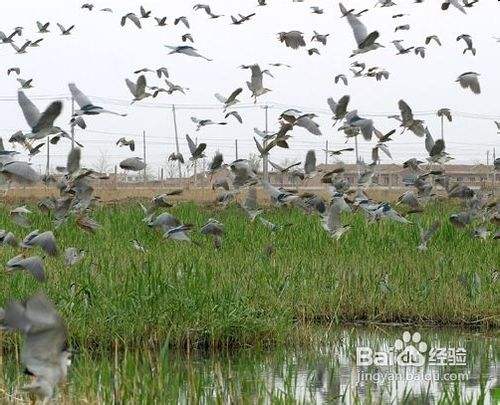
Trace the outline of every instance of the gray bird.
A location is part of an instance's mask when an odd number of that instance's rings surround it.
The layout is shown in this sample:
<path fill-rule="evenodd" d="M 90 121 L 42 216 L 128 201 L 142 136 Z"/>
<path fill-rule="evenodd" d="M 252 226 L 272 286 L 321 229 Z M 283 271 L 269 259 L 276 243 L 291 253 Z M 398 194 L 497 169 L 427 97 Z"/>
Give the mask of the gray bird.
<path fill-rule="evenodd" d="M 22 184 L 32 184 L 37 183 L 40 179 L 39 174 L 32 168 L 30 164 L 26 162 L 16 161 L 8 161 L 10 162 L 0 163 L 0 174 L 4 175 L 8 180 Z"/>
<path fill-rule="evenodd" d="M 7 230 L 0 229 L 0 245 L 3 246 L 10 246 L 15 248 L 19 247 L 19 242 L 15 235 L 11 232 L 5 231 Z"/>
<path fill-rule="evenodd" d="M 62 24 L 58 23 L 57 24 L 58 26 L 61 31 L 61 35 L 66 35 L 64 36 L 70 35 L 72 30 L 73 30 L 75 26 L 73 25 L 69 26 L 71 27 L 65 28 Z"/>
<path fill-rule="evenodd" d="M 26 121 L 31 128 L 31 133 L 23 135 L 24 139 L 42 139 L 48 136 L 59 134 L 64 132 L 61 128 L 54 126 L 54 122 L 62 111 L 62 102 L 58 101 L 52 102 L 42 114 L 35 105 L 28 98 L 23 91 L 18 91 L 18 102 Z"/>
<path fill-rule="evenodd" d="M 144 170 L 146 166 L 146 163 L 139 157 L 133 157 L 122 160 L 119 164 L 120 168 L 124 169 L 122 170 L 139 171 Z"/>
<path fill-rule="evenodd" d="M 76 248 L 72 247 L 69 247 L 65 249 L 64 254 L 64 258 L 66 266 L 70 267 L 73 266 L 83 259 L 85 255 L 85 252 Z"/>
<path fill-rule="evenodd" d="M 193 6 L 193 8 L 195 11 L 200 10 L 204 10 L 206 13 L 210 18 L 215 19 L 223 16 L 224 15 L 219 15 L 212 13 L 210 6 L 203 4 L 197 4 Z"/>
<path fill-rule="evenodd" d="M 463 50 L 463 54 L 464 54 L 468 51 L 470 51 L 475 57 L 476 53 L 476 48 L 473 47 L 472 37 L 470 35 L 466 34 L 461 34 L 455 39 L 458 41 L 462 40 L 466 43 L 467 47 Z"/>
<path fill-rule="evenodd" d="M 135 24 L 138 29 L 142 28 L 141 23 L 139 18 L 136 14 L 131 12 L 132 13 L 128 13 L 121 18 L 121 22 L 120 22 L 122 27 L 126 25 L 127 20 L 129 20 Z"/>
<path fill-rule="evenodd" d="M 122 114 L 107 110 L 99 106 L 94 105 L 88 97 L 82 92 L 78 89 L 74 83 L 69 83 L 68 86 L 70 90 L 71 94 L 73 98 L 77 103 L 80 109 L 75 111 L 73 116 L 88 115 L 96 115 L 104 113 L 112 114 L 113 115 L 125 116 L 128 114 Z"/>
<path fill-rule="evenodd" d="M 58 256 L 58 250 L 56 240 L 54 235 L 51 231 L 47 231 L 40 234 L 38 230 L 36 230 L 29 233 L 24 239 L 21 244 L 21 247 L 26 248 L 30 248 L 36 246 L 40 247 L 42 250 L 50 256 Z"/>
<path fill-rule="evenodd" d="M 26 258 L 23 254 L 21 254 L 9 260 L 6 264 L 5 270 L 10 273 L 15 271 L 24 270 L 31 274 L 38 282 L 45 282 L 46 280 L 45 272 L 43 263 L 42 259 L 38 256 L 34 256 Z"/>
<path fill-rule="evenodd" d="M 146 93 L 147 82 L 146 84 L 146 79 L 144 75 L 140 75 L 137 79 L 136 83 L 133 82 L 127 78 L 125 81 L 127 86 L 134 97 L 132 103 L 136 102 L 134 101 L 139 101 L 151 96 L 151 94 L 147 92 Z"/>
<path fill-rule="evenodd" d="M 3 323 L 8 330 L 18 330 L 23 334 L 24 342 L 21 354 L 21 360 L 27 371 L 33 378 L 31 382 L 22 388 L 32 393 L 44 403 L 48 403 L 54 395 L 55 388 L 66 379 L 68 368 L 70 364 L 70 353 L 68 349 L 68 335 L 65 323 L 50 300 L 42 293 L 38 293 L 24 302 L 14 301 L 10 302 L 4 310 Z"/>
<path fill-rule="evenodd" d="M 37 24 L 38 32 L 41 33 L 49 33 L 50 31 L 48 29 L 50 22 L 44 23 L 39 22 L 41 21 L 37 21 L 36 24 Z"/>
<path fill-rule="evenodd" d="M 203 235 L 207 235 L 212 237 L 215 249 L 219 249 L 222 245 L 222 237 L 224 234 L 224 225 L 215 219 L 211 218 L 201 227 L 200 232 Z"/>
<path fill-rule="evenodd" d="M 405 48 L 401 45 L 402 40 L 394 40 L 392 42 L 398 51 L 397 55 L 400 55 L 409 53 L 415 47 L 411 47 Z"/>
<path fill-rule="evenodd" d="M 262 210 L 258 208 L 257 201 L 257 191 L 255 187 L 249 187 L 246 196 L 245 200 L 243 204 L 243 208 L 245 212 L 249 219 L 253 222 L 262 212 Z"/>
<path fill-rule="evenodd" d="M 178 161 L 182 164 L 184 164 L 185 163 L 183 155 L 180 153 L 173 153 L 169 155 L 168 160 L 169 161 Z"/>
<path fill-rule="evenodd" d="M 442 108 L 437 111 L 437 116 L 440 117 L 446 117 L 449 122 L 452 122 L 452 116 L 451 112 L 449 108 Z"/>
<path fill-rule="evenodd" d="M 210 59 L 198 53 L 198 52 L 194 47 L 185 45 L 177 46 L 173 46 L 165 45 L 165 47 L 171 49 L 171 50 L 168 55 L 173 54 L 183 54 L 188 56 L 201 58 L 206 60 L 208 61 L 212 61 L 212 59 Z"/>
<path fill-rule="evenodd" d="M 306 46 L 305 39 L 304 41 L 303 33 L 299 31 L 294 30 L 292 31 L 286 32 L 282 32 L 278 33 L 278 37 L 280 42 L 285 43 L 286 47 L 289 47 L 293 49 L 298 49 L 298 48 Z"/>
<path fill-rule="evenodd" d="M 427 250 L 427 245 L 430 240 L 435 234 L 439 228 L 441 226 L 440 221 L 435 221 L 430 227 L 429 229 L 425 230 L 424 230 L 420 228 L 420 243 L 418 247 L 416 248 L 420 251 L 424 251 Z"/>
<path fill-rule="evenodd" d="M 191 156 L 190 160 L 193 161 L 205 157 L 204 153 L 203 153 L 207 146 L 207 144 L 205 143 L 201 143 L 198 145 L 195 144 L 188 134 L 186 134 L 186 142 L 187 140 L 189 151 L 190 149 Z"/>
<path fill-rule="evenodd" d="M 339 81 L 342 81 L 346 86 L 348 85 L 348 81 L 345 75 L 343 74 L 339 74 L 335 76 L 334 81 L 336 85 Z"/>
<path fill-rule="evenodd" d="M 191 242 L 191 240 L 188 235 L 188 231 L 192 230 L 192 225 L 188 225 L 182 224 L 182 225 L 172 228 L 168 230 L 163 234 L 164 238 L 179 241 L 187 242 Z"/>
<path fill-rule="evenodd" d="M 218 93 L 215 93 L 215 98 L 224 105 L 224 111 L 229 107 L 234 105 L 238 103 L 240 101 L 236 98 L 242 93 L 243 89 L 241 88 L 237 88 L 239 89 L 234 90 L 227 98 Z"/>
<path fill-rule="evenodd" d="M 319 34 L 318 32 L 314 31 L 313 31 L 314 33 L 313 38 L 312 36 L 311 41 L 316 41 L 321 43 L 326 46 L 328 37 L 331 34 Z"/>
<path fill-rule="evenodd" d="M 31 226 L 31 222 L 29 218 L 28 219 L 28 214 L 29 214 L 33 213 L 24 205 L 15 208 L 11 210 L 9 214 L 12 221 L 17 224 L 17 225 L 22 227 L 27 228 Z"/>
<path fill-rule="evenodd" d="M 339 132 L 342 129 L 347 136 L 352 136 L 351 133 L 355 135 L 360 131 L 364 139 L 368 141 L 371 140 L 373 132 L 373 121 L 374 120 L 360 117 L 359 116 L 356 109 L 346 114 L 345 119 L 345 125 L 339 128 Z M 354 132 L 350 131 L 354 128 Z"/>
<path fill-rule="evenodd" d="M 333 114 L 332 118 L 334 121 L 333 126 L 335 126 L 337 122 L 345 117 L 347 113 L 347 109 L 350 99 L 350 95 L 345 95 L 340 98 L 338 102 L 335 102 L 333 98 L 327 98 L 327 102 Z"/>
<path fill-rule="evenodd" d="M 230 111 L 232 112 L 228 112 L 225 116 L 225 120 L 226 119 L 230 116 L 233 116 L 241 125 L 243 122 L 241 115 L 236 111 Z"/>
<path fill-rule="evenodd" d="M 442 45 L 440 40 L 438 36 L 436 35 L 431 35 L 426 37 L 425 42 L 426 45 L 429 45 L 431 41 L 435 41 L 440 47 Z"/>
<path fill-rule="evenodd" d="M 182 23 L 186 26 L 185 27 L 189 29 L 190 27 L 188 19 L 184 16 L 180 16 L 180 17 L 175 18 L 174 23 L 174 25 L 179 25 L 177 24 Z"/>
<path fill-rule="evenodd" d="M 263 72 L 258 64 L 254 64 L 249 66 L 242 66 L 242 68 L 249 69 L 251 70 L 251 82 L 246 81 L 248 89 L 252 92 L 252 97 L 254 97 L 254 103 L 258 102 L 257 101 L 257 97 L 261 96 L 271 91 L 271 90 L 263 86 Z"/>
<path fill-rule="evenodd" d="M 152 12 L 150 11 L 146 11 L 144 7 L 141 4 L 140 8 L 140 12 L 141 18 L 145 19 L 150 17 Z"/>
<path fill-rule="evenodd" d="M 382 45 L 376 42 L 379 36 L 378 31 L 374 31 L 368 34 L 366 26 L 351 12 L 346 9 L 342 3 L 339 3 L 340 10 L 342 15 L 346 17 L 351 28 L 353 32 L 354 37 L 357 44 L 357 49 L 353 50 L 351 57 L 358 54 L 364 53 L 383 47 Z"/>
<path fill-rule="evenodd" d="M 474 94 L 480 94 L 481 92 L 480 86 L 478 78 L 481 75 L 475 72 L 465 72 L 458 77 L 456 81 L 457 82 L 461 85 L 461 87 L 465 89 L 469 88 Z"/>
<path fill-rule="evenodd" d="M 445 144 L 443 139 L 439 139 L 435 141 L 427 128 L 425 128 L 425 147 L 429 155 L 429 162 L 437 163 L 443 157 L 445 148 Z"/>
<path fill-rule="evenodd" d="M 425 129 L 423 125 L 423 121 L 415 119 L 412 111 L 408 104 L 403 100 L 399 100 L 398 105 L 401 115 L 401 126 L 413 132 L 417 136 L 421 137 L 425 135 Z"/>
<path fill-rule="evenodd" d="M 338 240 L 342 237 L 343 234 L 350 230 L 351 227 L 348 225 L 342 225 L 341 220 L 341 209 L 340 205 L 338 201 L 333 201 L 328 208 L 328 209 L 322 216 L 322 224 L 323 228 L 333 239 Z"/>
<path fill-rule="evenodd" d="M 31 41 L 27 41 L 20 47 L 18 47 L 15 43 L 11 42 L 10 43 L 10 44 L 17 54 L 23 54 L 27 53 L 27 50 L 30 45 L 31 45 Z M 1 34 L 0 36 L 1 38 Z"/>
<path fill-rule="evenodd" d="M 131 139 L 132 140 L 128 140 L 124 137 L 123 137 L 119 139 L 118 140 L 116 143 L 119 147 L 128 146 L 129 148 L 132 152 L 135 151 L 135 141 Z"/>
<path fill-rule="evenodd" d="M 306 153 L 306 157 L 304 165 L 304 173 L 306 178 L 311 178 L 315 176 L 316 174 L 316 155 L 314 150 L 310 150 Z"/>
<path fill-rule="evenodd" d="M 460 2 L 459 0 L 447 0 L 443 2 L 441 8 L 443 9 L 441 10 L 446 10 L 449 8 L 450 4 L 452 5 L 464 14 L 467 14 L 463 6 Z"/>

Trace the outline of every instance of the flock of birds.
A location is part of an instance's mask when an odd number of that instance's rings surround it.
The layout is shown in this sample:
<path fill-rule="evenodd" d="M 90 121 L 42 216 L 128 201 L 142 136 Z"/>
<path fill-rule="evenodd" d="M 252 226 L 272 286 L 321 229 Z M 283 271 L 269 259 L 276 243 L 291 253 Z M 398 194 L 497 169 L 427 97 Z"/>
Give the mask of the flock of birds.
<path fill-rule="evenodd" d="M 276 187 L 260 174 L 252 161 L 242 158 L 226 164 L 221 153 L 215 153 L 205 174 L 209 177 L 214 190 L 218 190 L 217 203 L 225 208 L 244 193 L 244 199 L 240 206 L 250 221 L 257 221 L 272 232 L 279 232 L 291 224 L 275 224 L 265 218 L 265 210 L 257 203 L 257 185 L 261 187 L 275 206 L 292 205 L 318 217 L 326 233 L 336 241 L 352 228 L 343 222 L 343 213 L 359 211 L 371 222 L 386 220 L 408 225 L 415 223 L 408 215 L 423 212 L 427 204 L 436 199 L 451 198 L 463 200 L 463 209 L 449 217 L 449 221 L 458 228 L 472 229 L 472 236 L 483 239 L 500 239 L 500 233 L 488 230 L 489 223 L 497 227 L 500 223 L 499 205 L 487 190 L 475 190 L 448 176 L 444 164 L 451 159 L 443 139 L 434 139 L 423 121 L 415 117 L 410 106 L 403 99 L 398 102 L 400 114 L 392 116 L 401 130 L 422 138 L 428 156 L 425 162 L 412 157 L 402 165 L 410 171 L 404 182 L 410 189 L 400 196 L 396 204 L 375 201 L 368 196 L 366 191 L 372 184 L 382 153 L 392 158 L 389 145 L 398 128 L 385 133 L 377 129 L 373 120 L 359 115 L 356 109 L 350 109 L 350 96 L 346 95 L 337 100 L 327 99 L 334 125 L 349 139 L 361 135 L 367 142 L 375 138 L 370 164 L 360 164 L 360 173 L 354 185 L 344 176 L 345 168 L 339 157 L 355 149 L 347 148 L 325 151 L 339 160 L 334 168 L 328 171 L 317 166 L 315 150 L 308 151 L 303 161 L 284 166 L 269 162 L 276 171 L 305 182 L 318 175 L 329 188 L 329 198 Z M 68 131 L 54 124 L 64 108 L 61 101 L 51 102 L 42 113 L 23 91 L 33 87 L 33 80 L 18 78 L 21 88 L 18 92 L 18 102 L 30 131 L 17 131 L 8 141 L 21 145 L 32 157 L 38 153 L 48 137 L 55 144 L 63 138 L 76 144 L 69 153 L 66 166 L 57 168 L 58 176 L 40 175 L 26 162 L 14 159 L 19 152 L 6 149 L 0 142 L 0 173 L 10 182 L 33 184 L 41 181 L 55 184 L 61 196 L 43 198 L 38 205 L 39 210 L 52 215 L 55 230 L 62 226 L 76 226 L 87 232 L 98 232 L 102 226 L 92 218 L 92 210 L 100 200 L 93 194 L 92 179 L 107 179 L 106 175 L 80 166 L 82 146 Z M 33 381 L 24 388 L 45 401 L 53 397 L 56 386 L 65 379 L 70 361 L 66 326 L 54 305 L 44 293 L 39 293 L 25 301 L 13 301 L 0 311 L 0 326 L 6 330 L 20 330 L 25 337 L 21 360 Z M 22 253 L 6 262 L 6 271 L 25 271 L 41 283 L 47 282 L 42 256 L 27 254 L 32 249 L 39 249 L 49 256 L 60 256 L 59 242 L 52 231 L 31 230 L 23 239 L 6 230 L 0 230 L 0 245 L 22 249 Z M 322 133 L 315 114 L 288 108 L 279 116 L 278 131 L 264 131 L 254 128 L 256 149 L 261 159 L 268 159 L 273 148 L 288 148 L 293 130 L 299 127 L 317 137 Z M 165 239 L 189 243 L 193 226 L 162 210 L 172 207 L 172 195 L 181 194 L 182 189 L 154 196 L 149 207 L 141 205 L 146 225 L 161 232 Z M 166 67 L 136 69 L 137 79 L 125 81 L 135 103 L 163 92 L 170 94 L 189 90 L 169 81 L 169 71 Z M 368 10 L 349 9 L 339 2 L 340 18 L 345 19 L 352 29 L 355 41 L 352 57 L 375 51 L 381 47 L 378 31 L 369 31 L 360 19 Z M 124 117 L 125 113 L 112 111 L 95 104 L 73 82 L 68 87 L 78 107 L 72 116 L 69 125 L 86 129 L 85 117 L 108 114 Z M 226 96 L 216 93 L 226 121 L 192 117 L 197 132 L 210 125 L 227 125 L 230 118 L 241 124 L 244 118 L 234 108 L 243 94 L 243 87 L 239 87 Z M 250 80 L 246 84 L 254 100 L 270 91 L 264 84 L 264 76 L 273 76 L 270 70 L 254 64 L 240 66 L 251 71 Z M 206 143 L 197 143 L 186 134 L 190 157 L 185 159 L 181 153 L 174 152 L 167 159 L 193 165 L 205 156 Z M 215 249 L 223 246 L 224 224 L 211 217 L 198 231 L 212 239 Z M 17 45 L 14 38 L 22 36 L 23 27 L 16 27 L 13 33 L 7 36 L 0 31 L 0 41 L 11 45 L 17 54 L 26 53 L 30 48 L 39 46 L 43 38 Z M 389 72 L 378 67 L 368 67 L 362 62 L 353 62 L 352 67 L 353 77 L 367 76 L 380 80 L 389 78 Z M 296 49 L 308 46 L 301 31 L 278 32 L 278 38 L 287 48 Z M 138 15 L 132 12 L 122 15 L 121 26 L 132 24 L 140 30 L 153 13 L 141 6 Z M 11 221 L 24 228 L 30 229 L 32 211 L 24 205 L 10 210 Z M 458 84 L 476 94 L 480 94 L 479 73 L 465 72 L 457 78 Z M 426 250 L 434 234 L 440 230 L 441 222 L 437 221 L 420 230 L 419 252 Z M 442 3 L 442 10 L 448 10 L 450 6 L 465 14 L 479 0 L 449 0 Z M 84 257 L 85 251 L 73 246 L 64 249 L 63 255 L 66 266 L 73 266 Z M 210 60 L 190 45 L 168 46 L 169 54 L 178 54 Z M 132 156 L 120 162 L 120 167 L 128 171 L 142 171 L 147 164 L 139 157 Z M 398 39 L 394 43 L 398 56 L 412 52 L 423 58 L 427 55 L 425 46 L 406 47 Z M 240 25 L 258 17 L 256 13 L 231 15 L 231 24 Z M 464 53 L 477 54 L 472 38 L 465 33 L 456 39 L 465 43 Z M 222 15 L 214 13 L 208 5 L 196 4 L 193 8 L 195 12 L 205 12 L 210 19 L 220 19 Z M 149 73 L 166 82 L 166 87 L 148 86 L 146 77 Z M 314 32 L 311 42 L 326 46 L 329 34 Z M 117 146 L 135 150 L 135 141 L 122 137 L 115 142 Z M 36 22 L 39 34 L 49 34 L 50 22 Z M 61 35 L 73 35 L 75 27 L 58 24 Z M 174 24 L 190 28 L 188 17 L 181 16 L 174 18 Z M 450 109 L 442 108 L 436 113 L 451 122 L 453 117 Z M 145 253 L 148 248 L 138 240 L 131 240 L 131 247 Z M 425 40 L 426 45 L 442 43 L 436 35 L 429 35 Z M 153 17 L 159 27 L 167 26 L 167 16 Z M 377 6 L 392 7 L 397 5 L 391 0 L 377 0 Z M 334 82 L 349 85 L 345 74 L 337 74 Z M 194 42 L 192 35 L 186 32 L 181 38 L 183 42 Z M 395 27 L 395 32 L 411 29 L 407 23 Z M 6 74 L 21 74 L 19 67 L 10 67 Z M 323 9 L 313 5 L 310 12 L 323 15 Z M 271 63 L 272 68 L 291 68 L 284 63 Z M 386 275 L 381 282 L 382 291 L 389 289 Z M 82 8 L 92 12 L 95 5 L 86 2 Z M 500 160 L 496 159 L 492 170 L 500 172 Z M 319 49 L 312 47 L 307 50 L 310 55 L 319 54 Z M 402 205 L 408 207 L 403 215 L 395 208 Z M 258 0 L 258 7 L 266 6 L 266 0 Z M 113 13 L 112 9 L 103 7 L 102 12 Z M 394 19 L 402 18 L 405 14 L 393 14 Z"/>

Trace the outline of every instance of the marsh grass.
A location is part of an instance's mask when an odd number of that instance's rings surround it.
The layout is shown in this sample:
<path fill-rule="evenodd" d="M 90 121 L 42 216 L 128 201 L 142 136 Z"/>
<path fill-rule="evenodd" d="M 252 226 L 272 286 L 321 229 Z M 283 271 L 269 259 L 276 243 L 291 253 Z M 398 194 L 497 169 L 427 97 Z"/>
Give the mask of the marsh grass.
<path fill-rule="evenodd" d="M 104 205 L 92 214 L 103 227 L 94 234 L 85 233 L 71 222 L 54 231 L 61 250 L 71 245 L 87 252 L 84 260 L 71 268 L 64 267 L 63 258 L 44 258 L 49 282 L 41 286 L 25 274 L 3 275 L 0 305 L 13 298 L 24 298 L 42 288 L 54 301 L 66 320 L 74 347 L 111 349 L 116 341 L 122 347 L 164 346 L 186 348 L 208 347 L 217 348 L 278 345 L 299 339 L 307 343 L 307 325 L 352 322 L 405 322 L 441 325 L 463 325 L 485 328 L 498 328 L 499 288 L 493 283 L 491 272 L 500 261 L 500 251 L 497 240 L 482 241 L 471 237 L 469 230 L 455 230 L 446 218 L 455 207 L 436 205 L 419 216 L 409 215 L 411 219 L 426 226 L 439 217 L 443 224 L 425 252 L 418 252 L 419 229 L 387 221 L 369 225 L 360 214 L 347 215 L 343 220 L 353 227 L 340 242 L 332 241 L 320 227 L 318 216 L 308 216 L 295 209 L 276 209 L 266 212 L 265 217 L 275 223 L 292 225 L 277 233 L 270 232 L 258 222 L 250 223 L 237 206 L 221 211 L 186 202 L 169 210 L 185 223 L 199 227 L 211 216 L 225 224 L 225 234 L 221 251 L 214 250 L 211 241 L 194 231 L 191 238 L 200 245 L 166 241 L 161 234 L 144 225 L 140 208 L 134 204 Z M 9 207 L 0 208 L 0 225 L 22 238 L 28 231 L 12 223 L 8 217 Z M 46 230 L 54 229 L 50 218 L 34 209 L 32 229 Z M 0 261 L 4 263 L 20 251 L 4 246 L 0 251 Z M 144 254 L 133 249 L 129 241 L 139 239 L 149 250 Z M 378 283 L 387 272 L 391 291 L 385 294 Z M 482 282 L 473 288 L 467 282 L 476 272 Z M 262 249 L 270 243 L 276 252 L 269 257 Z"/>

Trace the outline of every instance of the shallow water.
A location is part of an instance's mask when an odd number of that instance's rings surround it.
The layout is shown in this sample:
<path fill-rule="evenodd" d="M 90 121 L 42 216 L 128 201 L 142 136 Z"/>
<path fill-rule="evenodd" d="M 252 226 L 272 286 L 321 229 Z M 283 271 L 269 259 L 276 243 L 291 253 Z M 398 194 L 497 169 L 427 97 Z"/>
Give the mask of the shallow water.
<path fill-rule="evenodd" d="M 182 355 L 165 349 L 156 351 L 145 349 L 138 351 L 125 350 L 109 359 L 82 353 L 75 356 L 68 384 L 59 390 L 60 402 L 109 403 L 113 402 L 140 403 L 269 403 L 273 402 L 290 403 L 474 403 L 494 404 L 500 402 L 499 334 L 398 327 L 352 327 L 314 334 L 314 343 L 306 348 L 298 347 L 268 351 L 249 349 L 239 350 L 235 353 L 213 354 L 194 352 Z M 20 370 L 14 363 L 16 358 L 4 358 L 4 393 L 6 398 L 26 398 L 20 389 L 24 379 L 18 374 Z M 368 361 L 368 351 L 380 352 L 376 358 L 382 362 L 387 352 L 401 344 L 403 353 L 413 355 L 394 357 L 394 364 L 365 366 L 359 364 L 359 360 Z M 405 342 L 403 333 L 408 330 L 409 336 L 416 341 Z M 452 360 L 463 365 L 449 365 Z M 420 348 L 421 356 L 414 353 Z M 358 360 L 357 352 L 364 355 Z"/>

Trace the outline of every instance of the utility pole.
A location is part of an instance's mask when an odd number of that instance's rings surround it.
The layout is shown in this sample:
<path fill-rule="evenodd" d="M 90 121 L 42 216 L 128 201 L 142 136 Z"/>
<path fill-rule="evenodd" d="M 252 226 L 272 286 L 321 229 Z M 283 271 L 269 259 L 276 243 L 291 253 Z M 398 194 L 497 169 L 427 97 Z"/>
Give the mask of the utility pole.
<path fill-rule="evenodd" d="M 329 152 L 328 145 L 328 140 L 326 140 L 325 145 L 325 165 L 328 165 L 328 150 Z"/>
<path fill-rule="evenodd" d="M 441 118 L 441 138 L 444 142 L 444 115 L 441 115 L 440 120 Z"/>
<path fill-rule="evenodd" d="M 144 129 L 143 132 L 143 154 L 143 160 L 145 164 L 147 164 L 147 160 L 146 143 L 146 133 Z M 147 178 L 147 165 L 144 169 L 143 173 L 144 177 L 144 185 L 146 184 Z"/>
<path fill-rule="evenodd" d="M 75 126 L 73 123 L 71 126 L 71 145 L 72 149 L 74 148 L 75 144 Z M 75 101 L 73 95 L 71 98 L 71 114 L 72 118 L 73 118 L 75 111 Z"/>
<path fill-rule="evenodd" d="M 197 185 L 197 163 L 198 159 L 194 159 L 193 163 L 194 177 L 194 186 L 196 189 Z M 196 136 L 195 141 L 195 145 L 197 146 L 198 144 L 198 140 Z"/>
<path fill-rule="evenodd" d="M 486 155 L 486 165 L 489 166 L 489 156 L 490 152 L 491 151 L 487 150 Z"/>
<path fill-rule="evenodd" d="M 239 140 L 235 139 L 235 160 L 238 160 L 238 141 Z"/>
<path fill-rule="evenodd" d="M 265 181 L 269 181 L 268 170 L 268 154 L 263 155 L 263 177 Z M 268 128 L 268 105 L 264 105 L 265 115 L 265 130 L 266 136 L 267 138 Z M 264 139 L 263 144 L 263 145 L 264 150 L 267 146 L 267 139 Z"/>
<path fill-rule="evenodd" d="M 496 154 L 496 148 L 493 148 L 493 176 L 492 180 L 493 196 L 496 197 L 496 170 L 495 166 Z"/>
<path fill-rule="evenodd" d="M 354 137 L 355 141 L 355 149 L 356 165 L 358 176 L 359 174 L 359 160 L 358 143 L 358 137 L 357 135 Z"/>
<path fill-rule="evenodd" d="M 50 145 L 49 136 L 47 136 L 46 149 L 47 147 L 46 164 L 46 176 L 48 177 L 50 173 Z"/>
<path fill-rule="evenodd" d="M 178 137 L 178 133 L 176 117 L 176 112 L 175 105 L 172 105 L 172 110 L 174 126 L 175 140 L 176 148 L 176 152 L 179 157 L 180 152 L 179 145 Z M 177 160 L 178 162 L 179 182 L 181 182 L 182 174 L 181 164 L 180 160 Z"/>

